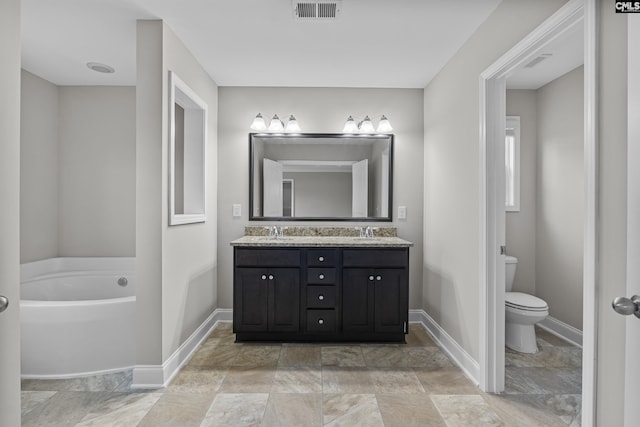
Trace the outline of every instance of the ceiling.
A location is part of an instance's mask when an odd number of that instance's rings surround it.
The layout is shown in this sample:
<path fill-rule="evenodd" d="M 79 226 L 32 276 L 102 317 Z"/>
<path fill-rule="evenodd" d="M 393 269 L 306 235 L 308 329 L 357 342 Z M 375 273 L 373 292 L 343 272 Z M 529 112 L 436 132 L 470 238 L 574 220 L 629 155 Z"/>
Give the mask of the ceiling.
<path fill-rule="evenodd" d="M 294 20 L 292 0 L 22 0 L 22 54 L 23 68 L 58 85 L 135 85 L 136 39 L 136 19 L 163 19 L 220 86 L 355 87 L 424 88 L 496 7 L 501 0 L 343 0 L 336 20 L 304 22 Z M 104 63 L 116 69 L 114 74 L 100 74 L 86 67 L 87 62 Z"/>
<path fill-rule="evenodd" d="M 404 88 L 424 88 L 497 6 L 501 0 L 342 0 L 338 18 L 334 20 L 301 22 L 295 19 L 291 0 L 22 0 L 22 68 L 58 85 L 136 85 L 136 19 L 163 19 L 220 86 L 355 87 Z M 507 87 L 515 89 L 536 89 L 583 63 L 582 26 L 577 26 L 539 51 L 548 58 L 531 68 L 523 67 L 507 79 Z M 103 74 L 91 70 L 85 65 L 89 62 L 104 63 L 116 69 L 114 74 Z"/>

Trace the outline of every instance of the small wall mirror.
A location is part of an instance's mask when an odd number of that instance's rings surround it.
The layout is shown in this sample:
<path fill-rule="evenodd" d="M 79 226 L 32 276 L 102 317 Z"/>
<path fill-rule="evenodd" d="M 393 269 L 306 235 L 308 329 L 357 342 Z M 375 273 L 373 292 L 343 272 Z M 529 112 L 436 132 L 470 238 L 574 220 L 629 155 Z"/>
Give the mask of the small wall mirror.
<path fill-rule="evenodd" d="M 169 77 L 170 85 L 170 119 L 169 180 L 170 184 L 169 203 L 169 225 L 176 225 L 206 221 L 205 202 L 206 149 L 207 127 L 207 105 L 201 98 L 174 73 L 170 71 Z"/>
<path fill-rule="evenodd" d="M 392 189 L 393 135 L 306 134 L 253 134 L 249 135 L 250 151 L 250 220 L 276 220 L 299 221 L 305 220 L 340 221 L 392 221 Z"/>

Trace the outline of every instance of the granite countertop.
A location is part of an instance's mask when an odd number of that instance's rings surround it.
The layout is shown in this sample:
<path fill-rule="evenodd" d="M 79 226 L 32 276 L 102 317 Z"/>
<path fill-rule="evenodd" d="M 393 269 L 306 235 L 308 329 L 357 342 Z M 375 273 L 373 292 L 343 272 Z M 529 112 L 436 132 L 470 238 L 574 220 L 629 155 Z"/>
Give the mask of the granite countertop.
<path fill-rule="evenodd" d="M 230 242 L 231 246 L 275 247 L 273 246 L 286 247 L 286 246 L 293 247 L 412 247 L 413 243 L 397 237 L 384 237 L 364 238 L 349 236 L 286 236 L 282 238 L 271 238 L 267 236 L 244 236 Z"/>

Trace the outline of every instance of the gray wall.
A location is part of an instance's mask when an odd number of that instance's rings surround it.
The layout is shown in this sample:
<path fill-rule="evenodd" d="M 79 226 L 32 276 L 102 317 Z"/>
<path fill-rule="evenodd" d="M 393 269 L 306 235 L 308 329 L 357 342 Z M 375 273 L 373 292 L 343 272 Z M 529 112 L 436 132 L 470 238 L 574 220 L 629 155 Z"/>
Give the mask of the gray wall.
<path fill-rule="evenodd" d="M 59 153 L 58 256 L 135 256 L 135 142 L 135 87 L 76 87 L 64 86 L 59 88 Z"/>
<path fill-rule="evenodd" d="M 583 68 L 579 67 L 541 88 L 537 92 L 538 141 L 537 162 L 536 244 L 536 295 L 547 301 L 551 316 L 578 329 L 582 329 L 583 262 L 584 156 L 584 135 Z"/>
<path fill-rule="evenodd" d="M 26 262 L 60 256 L 135 256 L 135 131 L 135 87 L 88 86 L 82 87 L 58 86 L 22 70 L 21 141 L 21 261 Z"/>
<path fill-rule="evenodd" d="M 479 360 L 479 275 L 480 226 L 479 173 L 480 156 L 478 143 L 479 127 L 479 103 L 478 76 L 491 64 L 561 6 L 565 1 L 547 0 L 533 2 L 514 0 L 504 0 L 430 83 L 425 89 L 424 104 L 424 264 L 423 308 L 474 360 Z M 505 25 L 506 22 L 518 22 L 518 25 Z"/>
<path fill-rule="evenodd" d="M 423 91 L 419 89 L 296 88 L 220 87 L 219 92 L 219 219 L 218 252 L 219 256 L 218 293 L 219 307 L 232 308 L 232 251 L 229 242 L 243 235 L 245 226 L 250 224 L 248 220 L 249 180 L 248 161 L 248 136 L 250 123 L 259 111 L 268 118 L 276 113 L 283 118 L 292 113 L 296 116 L 304 132 L 335 133 L 341 132 L 347 117 L 351 115 L 361 119 L 367 113 L 377 125 L 377 118 L 384 114 L 389 118 L 394 128 L 395 139 L 394 152 L 394 173 L 393 192 L 394 222 L 377 224 L 398 226 L 399 236 L 416 243 L 410 252 L 410 308 L 421 308 L 422 276 L 421 262 L 422 256 L 423 167 L 422 163 L 423 137 Z M 396 220 L 396 212 L 399 205 L 406 205 L 408 211 L 407 220 L 400 221 Z M 232 206 L 235 202 L 242 204 L 242 218 L 232 218 Z M 331 223 L 350 226 L 358 223 Z M 315 222 L 307 224 L 324 225 L 330 224 Z M 268 225 L 257 221 L 251 225 Z"/>
<path fill-rule="evenodd" d="M 521 212 L 506 212 L 506 231 L 508 254 L 518 257 L 518 263 L 514 290 L 530 293 L 542 298 L 549 304 L 551 316 L 578 329 L 582 329 L 582 305 L 574 302 L 582 301 L 583 216 L 583 136 L 583 67 L 579 67 L 537 90 L 507 90 L 507 114 L 521 116 Z"/>
<path fill-rule="evenodd" d="M 20 175 L 20 242 L 21 262 L 24 263 L 58 256 L 58 206 L 59 202 L 58 181 L 59 161 L 58 126 L 59 92 L 57 86 L 22 69 L 21 96 Z"/>
<path fill-rule="evenodd" d="M 217 120 L 218 88 L 182 43 L 162 21 L 138 21 L 136 123 L 136 218 L 136 248 L 138 279 L 137 300 L 137 364 L 162 365 L 174 352 L 216 308 L 217 286 L 216 282 L 217 254 Z M 206 222 L 168 227 L 168 149 L 169 145 L 168 70 L 173 71 L 203 99 L 208 106 L 208 126 L 206 168 Z"/>

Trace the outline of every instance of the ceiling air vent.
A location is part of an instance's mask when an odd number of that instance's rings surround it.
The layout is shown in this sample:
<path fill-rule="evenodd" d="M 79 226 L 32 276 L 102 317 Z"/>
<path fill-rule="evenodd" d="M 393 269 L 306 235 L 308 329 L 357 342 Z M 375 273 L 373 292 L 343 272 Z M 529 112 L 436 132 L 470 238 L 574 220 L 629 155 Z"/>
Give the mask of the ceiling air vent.
<path fill-rule="evenodd" d="M 551 54 L 541 54 L 541 55 L 535 58 L 528 63 L 523 67 L 527 68 L 532 68 L 541 62 L 547 59 L 553 55 Z"/>
<path fill-rule="evenodd" d="M 340 0 L 332 1 L 299 1 L 293 0 L 294 17 L 298 20 L 302 20 L 306 21 L 311 20 L 332 20 L 338 17 L 340 10 Z"/>

